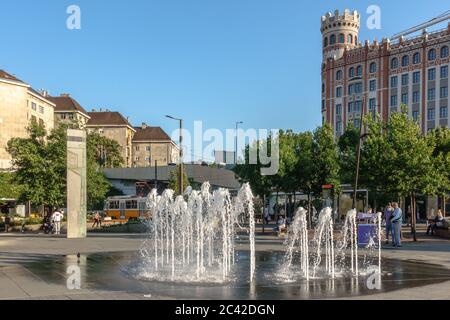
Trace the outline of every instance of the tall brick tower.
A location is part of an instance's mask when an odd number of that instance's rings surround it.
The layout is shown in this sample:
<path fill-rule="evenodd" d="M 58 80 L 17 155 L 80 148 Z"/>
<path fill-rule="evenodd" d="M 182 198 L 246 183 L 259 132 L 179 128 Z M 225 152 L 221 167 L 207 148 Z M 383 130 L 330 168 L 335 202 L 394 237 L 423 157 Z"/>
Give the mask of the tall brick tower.
<path fill-rule="evenodd" d="M 351 12 L 347 8 L 342 16 L 337 9 L 334 14 L 328 13 L 324 16 L 321 17 L 321 26 L 323 49 L 323 60 L 332 59 L 340 59 L 343 55 L 344 51 L 355 48 L 358 44 L 358 35 L 360 27 L 360 14 L 356 11 Z"/>

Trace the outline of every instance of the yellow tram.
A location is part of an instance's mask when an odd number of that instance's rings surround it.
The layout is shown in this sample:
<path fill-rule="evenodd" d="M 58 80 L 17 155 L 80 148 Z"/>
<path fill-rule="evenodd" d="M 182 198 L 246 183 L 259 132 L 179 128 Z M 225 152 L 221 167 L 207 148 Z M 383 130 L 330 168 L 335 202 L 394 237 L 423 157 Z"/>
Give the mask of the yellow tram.
<path fill-rule="evenodd" d="M 124 220 L 144 218 L 149 218 L 150 214 L 149 210 L 147 210 L 146 203 L 147 199 L 146 197 L 130 196 L 115 196 L 113 197 L 109 197 L 106 199 L 104 207 L 105 217 L 109 217 L 114 220 Z"/>

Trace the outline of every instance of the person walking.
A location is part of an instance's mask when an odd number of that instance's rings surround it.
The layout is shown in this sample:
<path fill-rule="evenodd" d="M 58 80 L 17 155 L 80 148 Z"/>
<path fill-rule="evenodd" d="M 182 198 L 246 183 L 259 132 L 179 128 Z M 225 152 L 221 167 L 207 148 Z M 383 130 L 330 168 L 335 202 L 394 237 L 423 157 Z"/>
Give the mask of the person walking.
<path fill-rule="evenodd" d="M 61 222 L 63 219 L 63 213 L 58 209 L 53 213 L 52 218 L 53 222 L 55 226 L 55 234 L 58 235 L 60 234 Z"/>
<path fill-rule="evenodd" d="M 392 203 L 389 203 L 386 208 L 384 212 L 384 216 L 386 224 L 386 244 L 389 244 L 389 238 L 391 235 L 392 243 L 393 245 L 394 243 L 393 229 L 392 227 L 391 218 L 394 210 L 392 206 Z"/>
<path fill-rule="evenodd" d="M 6 213 L 4 221 L 5 229 L 5 233 L 8 233 L 9 232 L 10 222 L 11 224 L 11 219 L 8 213 L 7 215 Z"/>
<path fill-rule="evenodd" d="M 97 227 L 97 228 L 101 227 L 101 217 L 98 211 L 96 211 L 94 217 L 94 223 L 92 227 L 93 228 Z"/>
<path fill-rule="evenodd" d="M 393 206 L 394 210 L 392 216 L 391 215 L 391 220 L 393 232 L 394 247 L 400 247 L 402 246 L 401 242 L 401 238 L 402 218 L 403 218 L 402 211 L 399 207 L 398 203 L 394 201 Z"/>

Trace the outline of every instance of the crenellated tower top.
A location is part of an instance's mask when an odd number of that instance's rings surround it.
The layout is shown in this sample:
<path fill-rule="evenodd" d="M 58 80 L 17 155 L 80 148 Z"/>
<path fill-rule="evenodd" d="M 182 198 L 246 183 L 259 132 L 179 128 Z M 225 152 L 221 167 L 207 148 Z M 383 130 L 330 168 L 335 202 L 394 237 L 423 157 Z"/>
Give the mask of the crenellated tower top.
<path fill-rule="evenodd" d="M 358 44 L 358 37 L 360 26 L 360 14 L 356 11 L 351 12 L 347 8 L 342 15 L 341 15 L 337 9 L 333 14 L 329 12 L 324 16 L 321 17 L 321 26 L 323 49 L 323 60 L 332 59 L 338 59 L 342 57 L 345 50 L 355 48 Z"/>

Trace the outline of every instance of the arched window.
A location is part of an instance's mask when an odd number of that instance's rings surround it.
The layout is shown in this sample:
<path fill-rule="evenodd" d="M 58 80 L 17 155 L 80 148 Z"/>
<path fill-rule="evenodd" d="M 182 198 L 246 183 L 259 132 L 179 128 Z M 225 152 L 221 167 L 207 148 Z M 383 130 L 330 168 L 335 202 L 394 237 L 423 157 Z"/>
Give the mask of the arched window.
<path fill-rule="evenodd" d="M 371 73 L 375 73 L 377 70 L 377 66 L 375 62 L 372 62 L 369 67 L 370 74 Z"/>
<path fill-rule="evenodd" d="M 351 34 L 349 34 L 347 39 L 347 43 L 352 44 L 353 44 L 353 35 Z"/>
<path fill-rule="evenodd" d="M 324 47 L 327 47 L 328 45 L 328 37 L 325 37 L 324 42 Z"/>
<path fill-rule="evenodd" d="M 393 58 L 391 61 L 391 69 L 396 69 L 398 66 L 398 60 L 397 58 Z"/>
<path fill-rule="evenodd" d="M 336 79 L 337 81 L 342 80 L 342 71 L 340 70 L 339 69 L 336 73 Z"/>
<path fill-rule="evenodd" d="M 409 65 L 409 57 L 408 55 L 404 55 L 402 58 L 402 67 L 405 67 Z"/>
<path fill-rule="evenodd" d="M 357 76 L 362 76 L 362 66 L 359 65 L 356 70 Z"/>
<path fill-rule="evenodd" d="M 336 37 L 334 34 L 330 36 L 330 45 L 334 45 L 336 42 Z"/>
<path fill-rule="evenodd" d="M 436 58 L 436 50 L 434 49 L 430 49 L 428 52 L 428 60 L 431 61 L 435 60 Z"/>
<path fill-rule="evenodd" d="M 349 70 L 349 78 L 353 78 L 355 75 L 355 71 L 354 67 L 351 67 Z"/>
<path fill-rule="evenodd" d="M 447 46 L 443 46 L 440 51 L 440 58 L 445 58 L 449 56 L 449 47 Z"/>
<path fill-rule="evenodd" d="M 359 37 L 355 36 L 355 45 L 359 44 L 358 43 L 358 38 Z"/>
<path fill-rule="evenodd" d="M 416 52 L 413 56 L 413 64 L 419 64 L 421 60 L 420 57 L 420 53 Z"/>
<path fill-rule="evenodd" d="M 340 34 L 339 37 L 339 43 L 343 44 L 344 42 L 345 44 L 345 35 L 344 34 Z"/>

